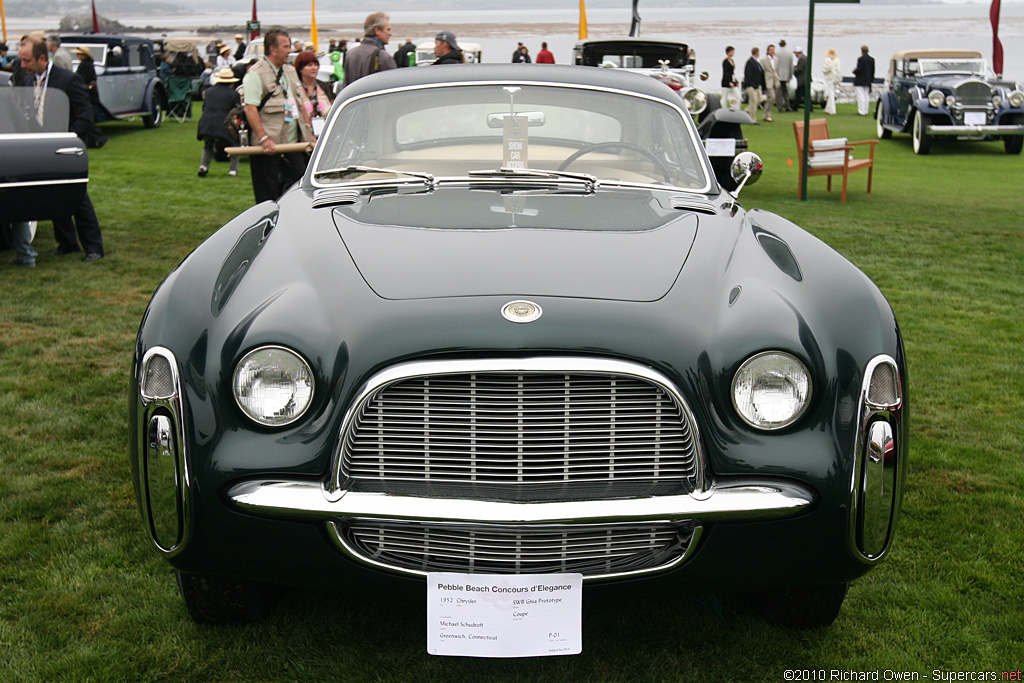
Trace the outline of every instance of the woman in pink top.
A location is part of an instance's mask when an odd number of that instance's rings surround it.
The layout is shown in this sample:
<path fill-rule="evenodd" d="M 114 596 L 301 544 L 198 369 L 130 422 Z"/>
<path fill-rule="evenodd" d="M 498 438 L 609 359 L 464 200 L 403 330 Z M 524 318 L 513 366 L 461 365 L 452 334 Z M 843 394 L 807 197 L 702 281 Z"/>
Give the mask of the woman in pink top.
<path fill-rule="evenodd" d="M 296 56 L 293 65 L 300 76 L 301 88 L 301 102 L 309 116 L 313 127 L 314 133 L 318 138 L 322 130 L 325 117 L 331 106 L 331 98 L 325 85 L 316 79 L 319 69 L 319 62 L 315 53 L 311 51 L 303 51 Z"/>

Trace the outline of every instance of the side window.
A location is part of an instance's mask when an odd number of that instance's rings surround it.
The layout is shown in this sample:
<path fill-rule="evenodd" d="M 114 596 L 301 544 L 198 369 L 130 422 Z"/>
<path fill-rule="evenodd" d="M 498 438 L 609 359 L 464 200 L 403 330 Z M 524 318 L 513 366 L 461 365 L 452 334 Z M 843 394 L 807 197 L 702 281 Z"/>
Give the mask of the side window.
<path fill-rule="evenodd" d="M 125 52 L 125 66 L 138 66 L 141 64 L 139 51 L 140 45 L 137 43 L 136 43 L 126 45 Z"/>
<path fill-rule="evenodd" d="M 138 64 L 144 67 L 148 70 L 152 70 L 155 69 L 155 62 L 153 58 L 150 45 L 140 44 L 139 49 L 139 60 Z"/>

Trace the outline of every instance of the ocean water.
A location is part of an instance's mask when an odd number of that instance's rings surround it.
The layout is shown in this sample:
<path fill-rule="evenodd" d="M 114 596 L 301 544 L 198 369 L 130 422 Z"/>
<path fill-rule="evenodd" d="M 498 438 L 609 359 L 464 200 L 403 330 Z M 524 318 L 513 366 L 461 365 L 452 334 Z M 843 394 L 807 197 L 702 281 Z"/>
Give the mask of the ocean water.
<path fill-rule="evenodd" d="M 978 50 L 992 64 L 992 34 L 987 1 L 902 5 L 816 4 L 815 11 L 812 68 L 818 77 L 826 48 L 837 48 L 844 72 L 850 76 L 862 44 L 867 44 L 876 60 L 876 75 L 883 76 L 892 53 L 901 49 L 946 48 Z M 745 7 L 644 8 L 641 2 L 642 36 L 683 41 L 696 50 L 698 71 L 709 71 L 709 85 L 718 86 L 725 45 L 735 45 L 737 62 L 741 69 L 754 45 L 762 49 L 785 38 L 790 47 L 808 47 L 808 5 L 782 5 Z M 545 40 L 559 63 L 569 63 L 578 35 L 578 4 L 573 1 L 561 8 L 543 9 L 420 10 L 391 12 L 393 50 L 408 37 L 417 42 L 431 40 L 435 32 L 450 27 L 461 41 L 481 44 L 484 62 L 507 62 L 518 40 L 524 42 L 534 56 Z M 125 25 L 163 27 L 168 34 L 183 35 L 198 26 L 241 25 L 249 14 L 213 10 L 174 15 L 114 16 Z M 1002 1 L 1000 36 L 1004 50 L 1004 75 L 1009 80 L 1024 81 L 1024 2 Z M 595 8 L 587 11 L 590 38 L 628 34 L 630 23 L 630 4 L 624 1 L 621 9 Z M 317 11 L 318 31 L 323 42 L 332 37 L 354 38 L 360 31 L 365 12 L 337 12 Z M 310 26 L 309 9 L 259 13 L 262 25 Z M 54 30 L 60 18 L 30 19 L 7 17 L 8 38 L 31 29 Z M 307 38 L 300 32 L 293 32 L 293 37 Z"/>

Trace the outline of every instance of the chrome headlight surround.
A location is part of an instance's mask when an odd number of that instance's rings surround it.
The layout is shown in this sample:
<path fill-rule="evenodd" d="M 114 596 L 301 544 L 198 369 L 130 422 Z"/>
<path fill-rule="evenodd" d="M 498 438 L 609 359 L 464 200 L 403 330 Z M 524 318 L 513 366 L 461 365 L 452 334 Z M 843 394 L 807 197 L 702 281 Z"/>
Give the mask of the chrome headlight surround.
<path fill-rule="evenodd" d="M 731 397 L 734 408 L 743 422 L 759 430 L 774 431 L 790 426 L 803 416 L 809 406 L 812 394 L 812 383 L 810 374 L 805 365 L 793 355 L 782 351 L 767 351 L 756 354 L 743 362 L 734 375 L 731 386 Z"/>
<path fill-rule="evenodd" d="M 312 369 L 306 360 L 296 352 L 284 347 L 271 345 L 256 348 L 246 354 L 236 365 L 232 378 L 232 392 L 238 406 L 247 417 L 260 425 L 273 428 L 283 427 L 293 423 L 303 416 L 311 404 L 314 395 L 315 385 Z"/>
<path fill-rule="evenodd" d="M 938 108 L 942 106 L 946 101 L 946 96 L 941 92 L 937 90 L 934 90 L 929 93 L 927 98 L 929 103 L 932 107 Z"/>
<path fill-rule="evenodd" d="M 691 115 L 697 115 L 703 112 L 707 105 L 708 98 L 706 93 L 702 90 L 698 88 L 692 88 L 683 95 L 683 100 L 686 108 Z"/>
<path fill-rule="evenodd" d="M 1024 106 L 1024 91 L 1018 90 L 1014 90 L 1008 94 L 1008 102 L 1010 106 L 1015 108 L 1019 107 Z"/>

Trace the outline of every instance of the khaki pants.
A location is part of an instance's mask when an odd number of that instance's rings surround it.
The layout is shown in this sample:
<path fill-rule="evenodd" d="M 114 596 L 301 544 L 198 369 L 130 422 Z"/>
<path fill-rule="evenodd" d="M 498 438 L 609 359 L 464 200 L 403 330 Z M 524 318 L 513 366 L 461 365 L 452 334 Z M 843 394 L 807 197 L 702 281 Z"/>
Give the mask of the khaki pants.
<path fill-rule="evenodd" d="M 760 88 L 747 87 L 746 90 L 748 102 L 746 112 L 756 121 L 757 119 L 757 113 L 760 108 L 762 99 L 762 92 Z"/>

